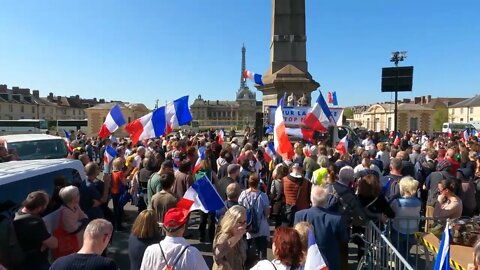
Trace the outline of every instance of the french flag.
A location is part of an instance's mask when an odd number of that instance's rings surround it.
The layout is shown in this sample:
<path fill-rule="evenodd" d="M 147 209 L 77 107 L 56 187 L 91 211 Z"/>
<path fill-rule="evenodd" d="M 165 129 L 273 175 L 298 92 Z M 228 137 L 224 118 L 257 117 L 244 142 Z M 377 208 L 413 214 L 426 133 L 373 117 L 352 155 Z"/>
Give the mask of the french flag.
<path fill-rule="evenodd" d="M 332 94 L 333 104 L 334 106 L 338 106 L 338 102 L 336 92 L 335 90 Z"/>
<path fill-rule="evenodd" d="M 245 70 L 244 73 L 244 78 L 250 79 L 251 80 L 255 83 L 262 86 L 264 85 L 262 79 L 262 75 L 251 72 L 252 71 Z"/>
<path fill-rule="evenodd" d="M 291 136 L 302 139 L 308 141 L 312 141 L 314 136 L 314 131 L 312 130 L 307 129 L 303 128 L 286 128 L 286 133 Z"/>
<path fill-rule="evenodd" d="M 329 125 L 334 125 L 335 121 L 331 112 L 329 108 L 323 97 L 321 91 L 320 94 L 311 110 L 306 116 L 304 120 L 304 124 L 308 127 L 314 130 L 322 132 L 326 132 Z"/>
<path fill-rule="evenodd" d="M 200 151 L 200 148 L 199 151 L 199 156 L 197 160 L 196 161 L 195 166 L 194 164 L 193 175 L 195 175 L 197 173 L 201 166 L 201 162 L 205 159 L 205 151 Z"/>
<path fill-rule="evenodd" d="M 478 137 L 478 131 L 475 129 L 473 129 L 472 132 L 472 136 L 477 137 Z"/>
<path fill-rule="evenodd" d="M 274 144 L 273 142 L 269 142 L 267 145 L 267 147 L 265 147 L 264 152 L 263 154 L 265 159 L 267 163 L 271 162 L 275 157 L 275 153 Z"/>
<path fill-rule="evenodd" d="M 166 105 L 165 113 L 166 123 L 166 133 L 168 134 L 172 132 L 174 128 L 187 124 L 192 121 L 192 117 L 188 104 L 189 95 L 180 98 L 171 102 Z"/>
<path fill-rule="evenodd" d="M 289 160 L 293 157 L 294 153 L 293 147 L 286 132 L 286 128 L 285 123 L 283 116 L 283 112 L 282 107 L 283 107 L 284 97 L 280 101 L 278 106 L 275 112 L 274 131 L 273 138 L 274 136 L 274 146 L 275 152 L 279 154 L 284 160 Z"/>
<path fill-rule="evenodd" d="M 468 130 L 466 130 L 463 132 L 463 136 L 464 142 L 467 142 L 469 138 L 469 134 Z"/>
<path fill-rule="evenodd" d="M 450 227 L 448 222 L 448 220 L 443 234 L 435 261 L 434 270 L 449 270 L 450 268 L 450 241 L 451 237 L 450 232 Z"/>
<path fill-rule="evenodd" d="M 224 130 L 222 129 L 220 130 L 219 131 L 217 135 L 218 137 L 218 141 L 219 145 L 222 145 L 224 142 L 224 135 L 225 137 Z"/>
<path fill-rule="evenodd" d="M 117 156 L 117 151 L 110 145 L 108 145 L 105 149 L 104 158 L 103 156 L 104 164 L 110 164 Z"/>
<path fill-rule="evenodd" d="M 196 210 L 200 210 L 206 213 L 214 212 L 225 207 L 225 205 L 221 198 L 209 179 L 205 176 L 204 176 L 194 182 L 192 186 L 188 189 L 182 199 L 177 203 L 177 207 L 192 211 Z"/>
<path fill-rule="evenodd" d="M 71 145 L 71 139 L 70 134 L 67 130 L 63 129 L 63 130 L 65 134 L 65 141 L 69 152 L 73 152 L 73 149 Z"/>
<path fill-rule="evenodd" d="M 398 133 L 397 133 L 395 138 L 394 143 L 395 146 L 399 146 L 400 144 L 400 138 Z"/>
<path fill-rule="evenodd" d="M 453 134 L 451 129 L 450 126 L 447 130 L 447 136 L 448 138 L 452 138 Z"/>
<path fill-rule="evenodd" d="M 333 97 L 332 92 L 328 92 L 328 103 L 332 104 L 333 102 Z"/>
<path fill-rule="evenodd" d="M 304 269 L 307 270 L 327 270 L 329 269 L 315 241 L 315 238 L 311 228 L 309 231 L 308 246 L 306 260 Z"/>
<path fill-rule="evenodd" d="M 307 144 L 303 149 L 305 156 L 306 157 L 310 157 L 311 155 L 310 149 L 310 145 Z"/>
<path fill-rule="evenodd" d="M 135 144 L 139 141 L 159 137 L 165 134 L 166 127 L 165 112 L 165 107 L 161 107 L 156 109 L 152 112 L 142 117 L 131 122 L 125 126 L 125 130 L 129 133 L 133 144 Z"/>
<path fill-rule="evenodd" d="M 107 138 L 111 133 L 115 132 L 118 128 L 126 123 L 126 122 L 119 105 L 117 104 L 112 107 L 112 108 L 108 114 L 103 125 L 97 135 L 101 138 Z"/>
<path fill-rule="evenodd" d="M 347 135 L 341 139 L 337 144 L 336 146 L 336 150 L 342 155 L 348 152 L 348 144 Z"/>

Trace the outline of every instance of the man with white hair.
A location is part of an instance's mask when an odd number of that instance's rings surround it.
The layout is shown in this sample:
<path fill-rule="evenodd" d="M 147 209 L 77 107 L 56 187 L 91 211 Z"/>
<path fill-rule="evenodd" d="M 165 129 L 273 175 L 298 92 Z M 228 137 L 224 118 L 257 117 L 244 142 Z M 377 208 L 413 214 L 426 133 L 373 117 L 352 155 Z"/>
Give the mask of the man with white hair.
<path fill-rule="evenodd" d="M 303 165 L 305 173 L 305 178 L 310 179 L 312 176 L 314 171 L 318 170 L 320 167 L 319 163 L 317 162 L 318 156 L 317 158 L 318 152 L 317 146 L 313 145 L 311 146 L 306 146 L 306 148 L 308 148 L 309 156 L 306 156 L 306 157 L 303 162 Z M 304 153 L 307 150 L 307 149 L 304 149 Z"/>
<path fill-rule="evenodd" d="M 326 189 L 320 186 L 312 186 L 310 200 L 311 198 L 312 208 L 301 210 L 295 214 L 295 224 L 305 221 L 311 224 L 313 228 L 317 228 L 314 232 L 316 243 L 320 251 L 327 261 L 329 269 L 344 269 L 343 266 L 348 266 L 348 248 L 346 248 L 349 240 L 347 224 L 341 215 L 332 212 L 326 209 L 329 199 L 329 194 Z"/>
<path fill-rule="evenodd" d="M 102 257 L 101 255 L 108 245 L 113 231 L 113 225 L 108 221 L 104 219 L 95 219 L 88 224 L 85 230 L 83 238 L 83 246 L 78 252 L 58 259 L 52 264 L 50 270 L 69 270 L 94 269 L 117 270 L 119 269 L 116 263 L 111 259 L 107 257 Z"/>

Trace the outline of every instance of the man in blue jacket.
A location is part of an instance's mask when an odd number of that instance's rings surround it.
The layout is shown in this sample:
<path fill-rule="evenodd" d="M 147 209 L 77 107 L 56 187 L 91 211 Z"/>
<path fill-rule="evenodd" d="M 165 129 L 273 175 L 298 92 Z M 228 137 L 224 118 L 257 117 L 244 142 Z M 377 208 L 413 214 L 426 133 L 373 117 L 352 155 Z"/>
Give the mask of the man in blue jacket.
<path fill-rule="evenodd" d="M 348 252 L 347 246 L 349 238 L 346 223 L 342 216 L 329 211 L 326 209 L 329 199 L 329 195 L 326 189 L 316 185 L 312 187 L 311 196 L 312 208 L 301 210 L 295 214 L 295 224 L 304 221 L 309 222 L 312 226 L 314 230 L 315 239 L 320 251 L 325 258 L 327 262 L 329 269 L 344 269 L 344 267 L 348 267 L 347 261 L 348 255 L 343 253 Z"/>

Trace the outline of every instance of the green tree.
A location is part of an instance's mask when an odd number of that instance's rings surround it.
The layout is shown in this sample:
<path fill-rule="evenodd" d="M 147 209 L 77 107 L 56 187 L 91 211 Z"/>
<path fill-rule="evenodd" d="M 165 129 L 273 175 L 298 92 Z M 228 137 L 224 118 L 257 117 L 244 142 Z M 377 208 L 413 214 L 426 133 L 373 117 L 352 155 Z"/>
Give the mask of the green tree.
<path fill-rule="evenodd" d="M 345 118 L 349 119 L 353 119 L 353 110 L 350 108 L 345 108 L 343 114 Z"/>
<path fill-rule="evenodd" d="M 433 115 L 433 130 L 437 132 L 441 132 L 442 126 L 444 122 L 448 122 L 448 108 L 439 108 L 438 110 L 437 108 Z"/>

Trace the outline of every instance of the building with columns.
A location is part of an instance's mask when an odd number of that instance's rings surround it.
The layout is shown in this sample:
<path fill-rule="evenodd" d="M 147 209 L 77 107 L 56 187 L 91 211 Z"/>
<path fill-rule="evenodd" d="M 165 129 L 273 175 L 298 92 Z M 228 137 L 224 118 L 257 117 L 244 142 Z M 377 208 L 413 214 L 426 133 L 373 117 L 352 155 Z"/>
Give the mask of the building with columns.
<path fill-rule="evenodd" d="M 242 60 L 241 69 L 240 86 L 236 93 L 235 100 L 230 101 L 212 100 L 206 100 L 200 95 L 196 98 L 190 108 L 193 120 L 191 126 L 202 129 L 211 128 L 217 129 L 220 128 L 229 129 L 233 128 L 238 129 L 242 129 L 247 126 L 252 127 L 255 125 L 256 113 L 262 113 L 262 103 L 256 100 L 256 94 L 250 90 L 243 75 L 245 70 L 245 58 L 246 50 L 244 46 L 242 48 Z"/>

